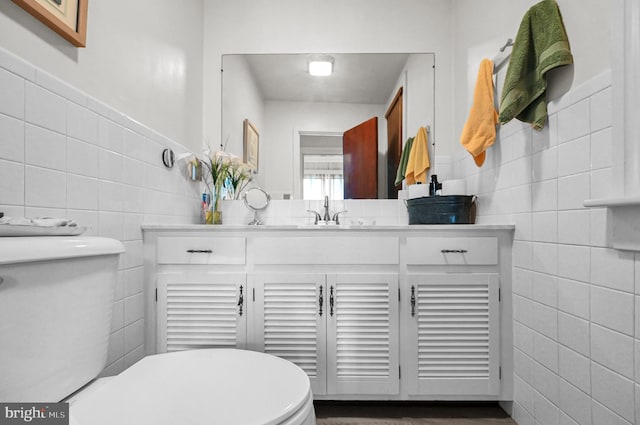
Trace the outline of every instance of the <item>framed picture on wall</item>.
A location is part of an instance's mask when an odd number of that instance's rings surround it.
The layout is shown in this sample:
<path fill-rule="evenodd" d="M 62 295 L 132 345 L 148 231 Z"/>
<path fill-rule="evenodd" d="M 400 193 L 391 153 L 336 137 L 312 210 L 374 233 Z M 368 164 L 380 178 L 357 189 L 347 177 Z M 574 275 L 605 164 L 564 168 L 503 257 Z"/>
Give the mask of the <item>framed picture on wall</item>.
<path fill-rule="evenodd" d="M 75 46 L 80 47 L 85 47 L 86 41 L 87 14 L 88 4 L 88 0 L 11 0 L 24 9 L 51 29 Z"/>
<path fill-rule="evenodd" d="M 243 131 L 244 153 L 243 161 L 252 167 L 255 173 L 258 173 L 259 157 L 259 133 L 253 124 L 246 118 L 243 123 Z"/>

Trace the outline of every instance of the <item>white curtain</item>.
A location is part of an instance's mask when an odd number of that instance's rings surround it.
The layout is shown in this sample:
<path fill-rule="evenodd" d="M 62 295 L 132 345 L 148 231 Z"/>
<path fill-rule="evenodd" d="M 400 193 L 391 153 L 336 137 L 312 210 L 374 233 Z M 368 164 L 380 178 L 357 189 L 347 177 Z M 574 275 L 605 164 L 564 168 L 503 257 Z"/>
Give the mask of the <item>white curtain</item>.
<path fill-rule="evenodd" d="M 303 156 L 304 171 L 303 178 L 303 199 L 308 200 L 322 200 L 326 195 L 332 200 L 344 200 L 343 182 L 342 155 L 313 155 L 307 154 Z"/>

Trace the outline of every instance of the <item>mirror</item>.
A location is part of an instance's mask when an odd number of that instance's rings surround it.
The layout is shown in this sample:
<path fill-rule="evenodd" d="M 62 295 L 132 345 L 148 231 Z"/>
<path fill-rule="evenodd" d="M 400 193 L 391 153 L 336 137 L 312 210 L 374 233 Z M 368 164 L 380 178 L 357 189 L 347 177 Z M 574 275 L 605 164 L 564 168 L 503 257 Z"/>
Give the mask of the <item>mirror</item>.
<path fill-rule="evenodd" d="M 318 55 L 310 54 L 231 54 L 222 56 L 222 138 L 227 150 L 241 156 L 243 152 L 243 120 L 249 119 L 260 134 L 259 172 L 254 179 L 277 199 L 323 199 L 326 194 L 335 199 L 361 197 L 342 192 L 344 175 L 343 158 L 351 158 L 352 153 L 345 154 L 342 150 L 344 133 L 373 118 L 377 118 L 377 142 L 373 142 L 374 157 L 365 161 L 371 168 L 370 172 L 355 171 L 351 178 L 355 182 L 374 179 L 373 194 L 367 198 L 396 198 L 398 188 L 394 182 L 403 142 L 409 137 L 414 137 L 420 126 L 429 127 L 429 153 L 433 169 L 435 154 L 435 86 L 434 71 L 435 55 L 431 53 L 357 53 L 353 54 L 326 54 L 333 60 L 333 74 L 325 77 L 312 77 L 307 70 L 308 62 Z"/>
<path fill-rule="evenodd" d="M 254 217 L 252 221 L 247 224 L 252 225 L 259 225 L 263 224 L 258 216 L 258 212 L 266 209 L 270 202 L 271 196 L 263 189 L 259 187 L 253 187 L 246 190 L 243 194 L 243 200 L 246 206 L 250 209 L 254 211 Z"/>

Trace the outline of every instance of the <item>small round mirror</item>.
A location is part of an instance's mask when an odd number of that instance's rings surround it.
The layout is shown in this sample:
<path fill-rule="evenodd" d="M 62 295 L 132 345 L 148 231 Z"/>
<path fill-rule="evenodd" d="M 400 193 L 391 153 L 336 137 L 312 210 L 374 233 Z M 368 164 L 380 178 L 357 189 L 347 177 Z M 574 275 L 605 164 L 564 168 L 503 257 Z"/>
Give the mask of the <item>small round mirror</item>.
<path fill-rule="evenodd" d="M 259 225 L 263 224 L 258 217 L 258 212 L 266 209 L 270 202 L 271 198 L 269 194 L 263 189 L 259 187 L 253 187 L 246 190 L 243 194 L 243 199 L 246 206 L 250 209 L 254 211 L 254 218 L 252 222 L 248 223 L 250 225 Z"/>

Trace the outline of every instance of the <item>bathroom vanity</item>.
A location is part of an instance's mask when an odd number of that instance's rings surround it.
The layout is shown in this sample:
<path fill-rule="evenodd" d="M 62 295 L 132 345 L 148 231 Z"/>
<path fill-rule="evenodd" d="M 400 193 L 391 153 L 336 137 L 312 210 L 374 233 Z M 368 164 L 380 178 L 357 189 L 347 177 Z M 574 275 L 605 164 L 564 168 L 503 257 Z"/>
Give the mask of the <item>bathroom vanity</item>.
<path fill-rule="evenodd" d="M 315 399 L 476 400 L 512 400 L 511 255 L 513 225 L 431 225 L 349 226 L 277 225 L 268 226 L 144 225 L 146 294 L 147 353 L 214 347 L 238 347 L 275 354 L 299 365 L 310 377 Z"/>

